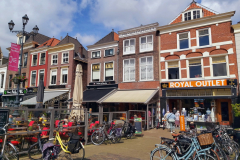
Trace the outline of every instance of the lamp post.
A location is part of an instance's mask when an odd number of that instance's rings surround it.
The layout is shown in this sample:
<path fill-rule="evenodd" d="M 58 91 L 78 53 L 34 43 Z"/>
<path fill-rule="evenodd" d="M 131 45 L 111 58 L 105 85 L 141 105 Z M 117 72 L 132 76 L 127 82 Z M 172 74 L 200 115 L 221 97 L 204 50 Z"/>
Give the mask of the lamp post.
<path fill-rule="evenodd" d="M 38 33 L 39 27 L 38 29 L 37 25 L 33 28 L 33 32 L 29 32 L 31 33 L 25 31 L 25 27 L 27 24 L 29 19 L 26 13 L 22 18 L 23 27 L 22 30 L 17 31 L 13 31 L 14 25 L 15 25 L 13 21 L 11 20 L 8 24 L 10 31 L 10 32 L 20 34 L 22 35 L 22 39 L 20 43 L 21 43 L 21 51 L 19 57 L 20 55 L 19 69 L 19 73 L 17 74 L 21 75 L 22 58 L 23 50 L 23 39 L 26 34 L 31 35 L 36 35 Z M 20 83 L 18 83 L 17 86 L 17 92 L 16 103 L 15 101 L 16 106 L 19 106 L 20 102 L 19 97 L 19 93 Z"/>

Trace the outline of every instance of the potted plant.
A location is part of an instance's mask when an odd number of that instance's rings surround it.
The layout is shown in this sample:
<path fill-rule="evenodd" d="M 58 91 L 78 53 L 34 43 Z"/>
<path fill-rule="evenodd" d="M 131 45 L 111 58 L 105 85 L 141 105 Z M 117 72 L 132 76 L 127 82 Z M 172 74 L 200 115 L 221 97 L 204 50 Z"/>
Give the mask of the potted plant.
<path fill-rule="evenodd" d="M 13 78 L 10 80 L 16 84 L 19 84 L 20 82 L 24 82 L 28 79 L 24 76 L 17 76 Z"/>
<path fill-rule="evenodd" d="M 232 106 L 234 117 L 240 117 L 240 104 L 236 103 L 237 104 L 231 104 Z M 234 129 L 235 131 L 234 136 L 234 140 L 238 143 L 240 144 L 240 128 L 236 128 Z"/>

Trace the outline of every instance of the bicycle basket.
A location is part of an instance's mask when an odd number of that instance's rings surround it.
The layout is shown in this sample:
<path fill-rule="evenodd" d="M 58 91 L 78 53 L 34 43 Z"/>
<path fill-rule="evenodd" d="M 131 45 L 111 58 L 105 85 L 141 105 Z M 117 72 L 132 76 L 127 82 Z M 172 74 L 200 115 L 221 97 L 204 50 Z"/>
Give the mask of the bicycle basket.
<path fill-rule="evenodd" d="M 202 134 L 197 137 L 199 142 L 201 146 L 209 145 L 213 143 L 214 141 L 212 135 L 212 133 L 205 133 L 207 134 Z"/>

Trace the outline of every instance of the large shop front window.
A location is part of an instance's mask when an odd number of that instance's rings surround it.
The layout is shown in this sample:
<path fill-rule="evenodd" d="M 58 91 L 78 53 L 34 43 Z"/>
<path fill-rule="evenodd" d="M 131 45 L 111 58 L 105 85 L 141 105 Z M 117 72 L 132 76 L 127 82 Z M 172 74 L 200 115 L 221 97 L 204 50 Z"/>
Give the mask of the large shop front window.
<path fill-rule="evenodd" d="M 51 85 L 56 85 L 57 71 L 58 70 L 51 70 Z"/>
<path fill-rule="evenodd" d="M 100 81 L 100 64 L 93 64 L 92 67 L 92 82 L 96 82 Z"/>
<path fill-rule="evenodd" d="M 31 86 L 36 86 L 36 71 L 32 71 L 31 78 Z"/>
<path fill-rule="evenodd" d="M 109 62 L 111 63 L 105 63 L 105 81 L 108 81 L 113 80 L 114 71 L 113 68 L 113 62 Z"/>
<path fill-rule="evenodd" d="M 175 62 L 168 62 L 168 79 L 179 79 L 179 66 L 178 61 L 173 61 Z"/>
<path fill-rule="evenodd" d="M 123 65 L 124 69 L 123 67 L 124 75 L 124 81 L 134 81 L 135 79 L 135 59 L 126 59 L 128 60 L 124 60 L 124 67 Z"/>
<path fill-rule="evenodd" d="M 190 78 L 197 78 L 202 77 L 202 72 L 201 59 L 192 59 L 194 60 L 189 60 L 189 72 Z"/>
<path fill-rule="evenodd" d="M 140 77 L 141 75 L 140 79 L 143 80 L 153 80 L 153 57 L 142 57 L 144 58 L 140 58 Z"/>
<path fill-rule="evenodd" d="M 179 49 L 184 49 L 189 48 L 189 34 L 187 33 L 180 33 L 182 34 L 178 34 L 179 38 L 179 43 L 178 41 L 179 45 Z"/>
<path fill-rule="evenodd" d="M 213 76 L 227 76 L 227 72 L 226 57 L 224 56 L 220 56 L 222 57 L 212 57 Z"/>

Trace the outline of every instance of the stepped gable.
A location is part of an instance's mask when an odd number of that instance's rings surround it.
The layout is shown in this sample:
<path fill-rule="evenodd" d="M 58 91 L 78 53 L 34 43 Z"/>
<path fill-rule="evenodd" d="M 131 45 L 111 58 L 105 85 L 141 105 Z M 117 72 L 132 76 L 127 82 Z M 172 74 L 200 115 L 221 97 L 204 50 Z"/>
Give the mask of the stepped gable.
<path fill-rule="evenodd" d="M 113 31 L 115 30 L 112 30 L 109 34 L 104 37 L 94 44 L 95 45 L 101 44 L 114 41 L 118 41 L 119 39 L 119 38 L 118 34 Z"/>
<path fill-rule="evenodd" d="M 187 11 L 188 10 L 201 8 L 203 11 L 203 17 L 212 16 L 218 14 L 214 11 L 213 11 L 210 9 L 202 5 L 197 3 L 198 2 L 193 1 L 183 12 Z M 182 13 L 180 13 L 174 20 L 169 23 L 169 24 L 173 24 L 177 23 L 182 22 Z"/>
<path fill-rule="evenodd" d="M 61 41 L 55 38 L 51 38 L 51 39 L 43 43 L 39 46 L 36 48 L 39 48 L 45 46 L 55 46 L 56 45 Z"/>

